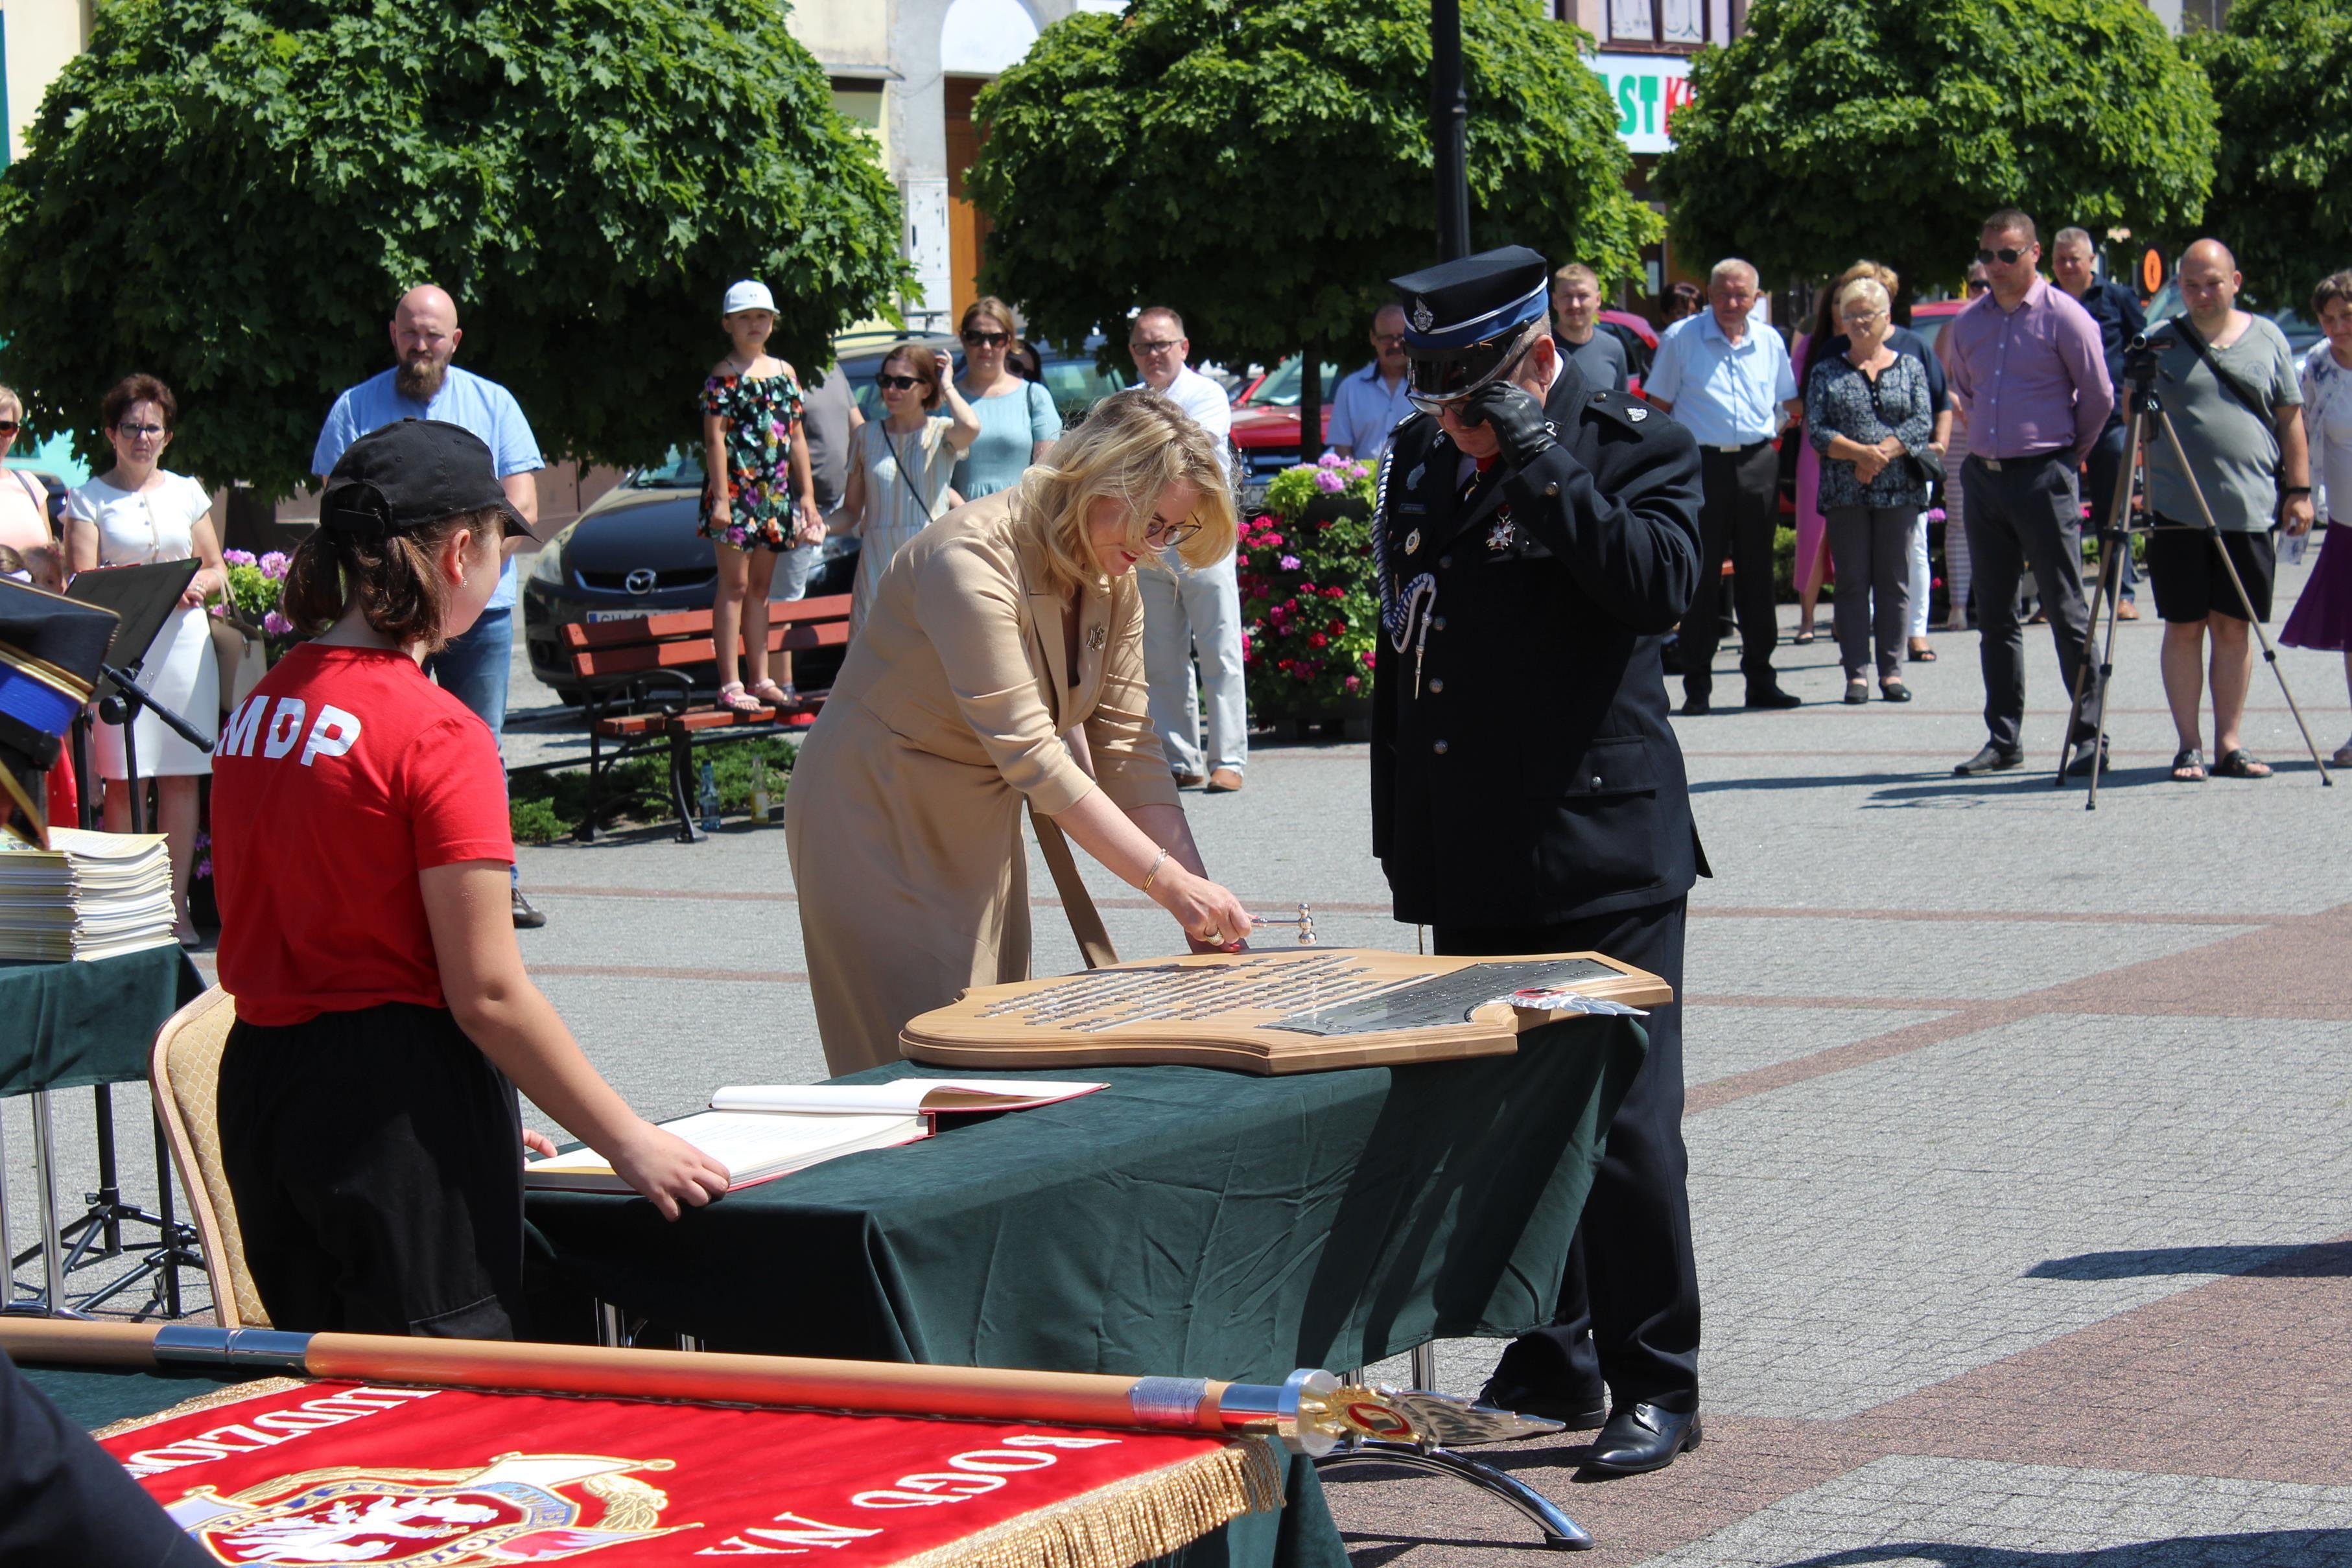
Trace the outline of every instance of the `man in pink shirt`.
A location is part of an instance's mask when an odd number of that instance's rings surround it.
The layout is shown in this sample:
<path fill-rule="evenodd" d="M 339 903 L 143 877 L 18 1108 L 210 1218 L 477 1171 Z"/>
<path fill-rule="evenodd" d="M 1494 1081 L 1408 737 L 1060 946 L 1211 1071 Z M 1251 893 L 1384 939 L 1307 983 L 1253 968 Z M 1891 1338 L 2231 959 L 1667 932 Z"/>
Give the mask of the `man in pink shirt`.
<path fill-rule="evenodd" d="M 2069 695 L 2084 666 L 2088 612 L 2083 584 L 2078 471 L 2115 405 L 2099 327 L 2080 303 L 2040 277 L 2036 230 L 2029 215 L 2012 209 L 1994 213 L 1984 224 L 1978 256 L 1991 289 L 1952 320 L 1938 344 L 1953 399 L 1967 422 L 1969 454 L 1962 467 L 1966 538 L 1973 566 L 1989 738 L 1981 750 L 1954 770 L 1971 777 L 2016 767 L 2024 758 L 2020 733 L 2025 692 L 2022 632 L 2016 595 L 2025 562 L 2032 564 Z M 2072 743 L 2069 773 L 2091 767 L 2101 695 L 2095 672 Z"/>

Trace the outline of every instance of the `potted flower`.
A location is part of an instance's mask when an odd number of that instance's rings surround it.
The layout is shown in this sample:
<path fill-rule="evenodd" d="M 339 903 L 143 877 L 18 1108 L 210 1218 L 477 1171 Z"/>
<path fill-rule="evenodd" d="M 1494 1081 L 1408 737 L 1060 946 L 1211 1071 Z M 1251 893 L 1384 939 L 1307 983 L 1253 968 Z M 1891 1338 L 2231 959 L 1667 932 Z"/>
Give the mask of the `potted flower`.
<path fill-rule="evenodd" d="M 226 592 L 210 602 L 215 653 L 220 664 L 219 688 L 224 713 L 242 702 L 269 666 L 297 638 L 294 625 L 281 613 L 280 603 L 289 557 L 275 550 L 257 556 L 248 550 L 224 550 Z"/>
<path fill-rule="evenodd" d="M 1276 476 L 1267 486 L 1266 512 L 1242 524 L 1237 566 L 1244 622 L 1244 651 L 1251 710 L 1262 721 L 1286 729 L 1337 724 L 1356 738 L 1369 726 L 1370 674 L 1378 624 L 1378 601 L 1369 540 L 1374 497 L 1373 465 L 1328 455 L 1316 464 L 1297 465 Z"/>

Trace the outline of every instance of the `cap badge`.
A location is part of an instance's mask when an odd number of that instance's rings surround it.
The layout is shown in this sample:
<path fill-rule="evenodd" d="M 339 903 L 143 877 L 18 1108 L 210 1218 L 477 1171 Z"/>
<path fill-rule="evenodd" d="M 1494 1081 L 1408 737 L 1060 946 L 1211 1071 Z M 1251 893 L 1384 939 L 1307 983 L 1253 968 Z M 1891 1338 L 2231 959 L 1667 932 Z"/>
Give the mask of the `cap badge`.
<path fill-rule="evenodd" d="M 1417 330 L 1426 333 L 1434 325 L 1435 316 L 1425 299 L 1416 297 L 1410 317 L 1411 322 Z"/>
<path fill-rule="evenodd" d="M 1646 420 L 1651 413 L 1648 408 L 1640 404 L 1634 404 L 1626 410 L 1626 416 L 1630 421 L 1637 423 Z"/>

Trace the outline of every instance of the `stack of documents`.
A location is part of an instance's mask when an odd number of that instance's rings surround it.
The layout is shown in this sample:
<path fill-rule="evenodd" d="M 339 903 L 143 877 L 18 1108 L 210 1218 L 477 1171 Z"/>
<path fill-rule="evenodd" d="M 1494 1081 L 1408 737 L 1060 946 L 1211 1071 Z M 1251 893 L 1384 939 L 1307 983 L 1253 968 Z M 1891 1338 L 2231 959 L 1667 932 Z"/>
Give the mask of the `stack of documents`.
<path fill-rule="evenodd" d="M 47 851 L 8 833 L 0 833 L 0 959 L 42 961 L 94 960 L 174 943 L 175 918 L 166 841 L 161 834 L 112 834 L 52 827 Z"/>

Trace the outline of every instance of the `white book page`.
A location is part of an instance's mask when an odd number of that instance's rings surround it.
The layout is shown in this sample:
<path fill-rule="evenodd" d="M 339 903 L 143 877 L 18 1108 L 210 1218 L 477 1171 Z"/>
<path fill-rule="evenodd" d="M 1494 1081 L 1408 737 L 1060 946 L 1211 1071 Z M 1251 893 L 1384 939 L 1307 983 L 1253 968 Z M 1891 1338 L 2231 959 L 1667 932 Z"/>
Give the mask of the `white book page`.
<path fill-rule="evenodd" d="M 660 1124 L 719 1162 L 736 1183 L 817 1163 L 837 1154 L 888 1144 L 897 1134 L 918 1135 L 923 1127 L 919 1117 L 903 1114 L 793 1116 L 705 1112 Z M 584 1148 L 531 1162 L 528 1170 L 541 1177 L 568 1173 L 593 1176 L 612 1176 L 612 1167 L 603 1155 Z"/>
<path fill-rule="evenodd" d="M 1034 1106 L 1078 1097 L 1108 1087 L 1100 1082 L 918 1078 L 906 1078 L 887 1082 L 866 1084 L 742 1085 L 724 1087 L 709 1101 L 714 1112 L 824 1113 L 828 1115 L 988 1111 Z"/>

